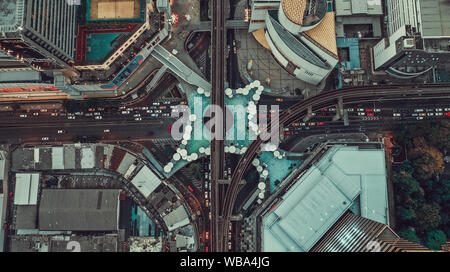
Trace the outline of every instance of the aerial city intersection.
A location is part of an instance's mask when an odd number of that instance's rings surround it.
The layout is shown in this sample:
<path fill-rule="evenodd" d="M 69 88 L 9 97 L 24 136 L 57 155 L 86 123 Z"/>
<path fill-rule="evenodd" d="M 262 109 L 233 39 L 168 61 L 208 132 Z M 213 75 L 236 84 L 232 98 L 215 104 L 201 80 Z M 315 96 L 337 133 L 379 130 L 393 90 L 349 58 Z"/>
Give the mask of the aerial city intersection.
<path fill-rule="evenodd" d="M 450 84 L 450 2 L 443 0 L 43 0 L 0 0 L 0 213 L 1 217 L 0 248 L 3 252 L 202 252 L 263 252 L 269 254 L 257 258 L 223 259 L 199 259 L 197 255 L 186 255 L 176 263 L 179 267 L 270 266 L 270 252 L 450 252 Z"/>

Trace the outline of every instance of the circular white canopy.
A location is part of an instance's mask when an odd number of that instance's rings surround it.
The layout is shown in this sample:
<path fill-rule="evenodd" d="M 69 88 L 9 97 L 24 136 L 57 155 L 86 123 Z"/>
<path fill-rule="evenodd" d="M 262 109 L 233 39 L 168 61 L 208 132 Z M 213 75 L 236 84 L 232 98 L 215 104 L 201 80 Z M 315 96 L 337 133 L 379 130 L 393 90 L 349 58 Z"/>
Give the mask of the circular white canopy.
<path fill-rule="evenodd" d="M 260 85 L 260 87 L 259 85 L 257 90 L 258 91 L 262 92 L 264 89 L 264 87 Z"/>
<path fill-rule="evenodd" d="M 204 147 L 200 147 L 199 150 L 200 153 L 204 153 L 205 152 L 205 148 Z"/>
<path fill-rule="evenodd" d="M 254 159 L 252 163 L 255 167 L 259 165 L 260 163 L 261 162 L 257 159 Z"/>
<path fill-rule="evenodd" d="M 205 153 L 206 155 L 210 155 L 211 151 L 209 146 L 208 148 L 205 149 Z"/>
<path fill-rule="evenodd" d="M 191 133 L 193 128 L 192 127 L 191 125 L 188 125 L 185 127 L 186 133 Z"/>
<path fill-rule="evenodd" d="M 260 99 L 260 95 L 256 94 L 253 95 L 253 100 L 258 101 Z"/>
<path fill-rule="evenodd" d="M 181 149 L 180 154 L 182 157 L 185 156 L 187 156 L 187 150 L 185 149 Z"/>
<path fill-rule="evenodd" d="M 275 157 L 279 157 L 280 156 L 280 152 L 277 150 L 275 150 L 273 154 L 274 154 Z"/>
<path fill-rule="evenodd" d="M 170 162 L 167 164 L 170 168 L 174 168 L 172 167 L 174 166 L 172 162 Z"/>
<path fill-rule="evenodd" d="M 172 170 L 171 169 L 167 164 L 164 168 L 164 170 L 167 174 L 168 173 Z"/>
<path fill-rule="evenodd" d="M 228 96 L 232 95 L 232 89 L 228 88 L 225 90 L 225 94 Z"/>
<path fill-rule="evenodd" d="M 210 97 L 211 93 L 209 92 L 205 92 L 205 96 L 208 97 Z"/>
<path fill-rule="evenodd" d="M 236 149 L 236 147 L 232 146 L 231 147 L 230 145 L 229 150 L 231 153 L 235 153 Z"/>
<path fill-rule="evenodd" d="M 198 117 L 194 114 L 192 114 L 189 116 L 189 120 L 192 122 L 194 122 L 197 118 Z"/>
<path fill-rule="evenodd" d="M 226 146 L 224 148 L 225 153 L 228 153 L 229 152 L 229 148 L 230 147 Z"/>
<path fill-rule="evenodd" d="M 236 154 L 240 154 L 240 149 L 238 148 L 236 148 L 235 151 Z"/>
<path fill-rule="evenodd" d="M 261 204 L 262 202 L 261 198 L 260 200 L 259 198 L 257 201 L 257 204 Z"/>
<path fill-rule="evenodd" d="M 181 157 L 179 153 L 175 153 L 173 156 L 173 158 L 175 161 L 179 161 Z"/>
<path fill-rule="evenodd" d="M 262 166 L 260 165 L 257 166 L 257 171 L 260 172 L 264 171 L 263 170 Z"/>
<path fill-rule="evenodd" d="M 192 160 L 194 160 L 194 161 L 198 159 L 198 154 L 196 153 L 192 153 L 191 156 Z"/>
<path fill-rule="evenodd" d="M 265 182 L 260 182 L 258 185 L 258 187 L 261 191 L 264 190 L 265 190 L 266 186 Z"/>
<path fill-rule="evenodd" d="M 264 170 L 262 173 L 262 175 L 267 177 L 269 172 L 267 171 L 269 170 Z"/>
<path fill-rule="evenodd" d="M 203 94 L 205 91 L 203 88 L 199 87 L 198 87 L 197 91 L 199 94 Z"/>
<path fill-rule="evenodd" d="M 242 147 L 241 150 L 241 154 L 245 153 L 247 151 L 247 147 Z"/>
<path fill-rule="evenodd" d="M 244 95 L 248 95 L 249 94 L 249 90 L 246 88 L 245 88 L 242 93 Z"/>
<path fill-rule="evenodd" d="M 177 153 L 180 153 L 181 149 L 181 148 L 178 147 L 176 150 Z"/>
<path fill-rule="evenodd" d="M 186 141 L 191 139 L 191 137 L 190 133 L 186 133 L 183 135 L 183 139 L 186 140 Z"/>
<path fill-rule="evenodd" d="M 182 145 L 187 145 L 187 140 L 183 139 L 182 141 Z"/>
<path fill-rule="evenodd" d="M 264 193 L 262 192 L 258 194 L 258 197 L 261 199 L 265 198 L 264 197 Z"/>

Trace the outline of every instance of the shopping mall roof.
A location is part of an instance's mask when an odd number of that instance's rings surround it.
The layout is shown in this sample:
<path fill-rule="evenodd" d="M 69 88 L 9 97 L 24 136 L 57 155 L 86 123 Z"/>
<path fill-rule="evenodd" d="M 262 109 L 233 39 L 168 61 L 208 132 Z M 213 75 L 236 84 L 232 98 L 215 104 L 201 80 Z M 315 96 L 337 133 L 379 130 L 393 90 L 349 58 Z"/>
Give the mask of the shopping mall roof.
<path fill-rule="evenodd" d="M 388 252 L 411 251 L 431 251 L 421 245 L 410 242 L 402 239 L 388 226 L 372 220 L 358 216 L 348 211 L 344 216 L 342 216 L 320 241 L 311 249 L 311 252 L 366 252 L 371 251 Z"/>
<path fill-rule="evenodd" d="M 281 0 L 281 4 L 283 11 L 288 19 L 294 23 L 300 25 L 302 25 L 304 13 L 306 8 L 307 0 Z"/>
<path fill-rule="evenodd" d="M 298 39 L 291 33 L 282 26 L 273 16 L 268 16 L 273 26 L 275 31 L 283 42 L 287 45 L 289 45 L 291 50 L 299 57 L 314 65 L 315 65 L 324 69 L 328 69 L 328 65 L 318 56 L 307 47 L 303 42 Z M 270 11 L 268 15 L 273 15 Z"/>
<path fill-rule="evenodd" d="M 16 173 L 15 193 L 14 200 L 14 205 L 36 205 L 38 196 L 38 190 L 40 175 L 39 173 Z"/>
<path fill-rule="evenodd" d="M 387 197 L 385 163 L 383 149 L 369 149 L 361 150 L 356 146 L 335 146 L 328 151 L 322 159 L 315 164 L 289 189 L 278 203 L 273 206 L 263 218 L 262 251 L 309 251 L 317 242 L 350 207 L 355 200 L 359 199 L 360 211 L 361 216 L 383 224 L 387 224 Z"/>
<path fill-rule="evenodd" d="M 315 24 L 322 19 L 327 9 L 327 2 L 324 0 L 281 0 L 281 7 L 284 13 L 289 20 L 294 23 L 298 25 L 305 25 L 307 26 Z"/>
<path fill-rule="evenodd" d="M 136 186 L 136 188 L 145 196 L 143 197 L 147 197 L 161 184 L 161 180 L 146 166 L 144 166 L 132 180 L 132 184 Z"/>
<path fill-rule="evenodd" d="M 327 12 L 324 18 L 319 25 L 310 30 L 304 32 L 305 34 L 327 50 L 336 56 L 338 55 L 337 48 L 336 36 L 335 25 L 335 19 L 334 12 Z"/>
<path fill-rule="evenodd" d="M 120 190 L 114 189 L 43 189 L 39 209 L 39 230 L 80 231 L 113 231 L 118 229 L 119 209 L 119 198 Z"/>

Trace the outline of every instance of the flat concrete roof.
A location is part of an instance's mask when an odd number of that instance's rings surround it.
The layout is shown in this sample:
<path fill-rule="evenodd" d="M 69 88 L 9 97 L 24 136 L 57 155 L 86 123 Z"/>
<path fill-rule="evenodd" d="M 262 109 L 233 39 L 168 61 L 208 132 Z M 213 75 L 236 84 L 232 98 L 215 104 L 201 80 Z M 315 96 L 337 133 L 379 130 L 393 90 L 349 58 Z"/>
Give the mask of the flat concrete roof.
<path fill-rule="evenodd" d="M 422 22 L 422 36 L 429 37 L 450 36 L 450 2 L 446 0 L 419 0 L 420 5 L 420 9 Z"/>
<path fill-rule="evenodd" d="M 3 31 L 3 28 L 10 27 L 16 24 L 16 17 L 17 7 L 16 0 L 2 0 L 0 3 L 0 31 Z"/>
<path fill-rule="evenodd" d="M 147 197 L 161 184 L 161 180 L 146 166 L 144 166 L 132 180 L 132 184 L 135 185 L 138 190 L 145 196 L 143 197 Z"/>
<path fill-rule="evenodd" d="M 178 228 L 186 225 L 190 222 L 187 214 L 185 210 L 183 205 L 180 205 L 174 210 L 170 213 L 163 217 L 163 219 L 167 226 L 169 231 L 171 231 Z"/>
<path fill-rule="evenodd" d="M 360 195 L 361 216 L 385 224 L 387 223 L 387 194 L 384 150 L 359 150 L 357 146 L 335 146 L 328 151 L 320 161 L 315 164 L 295 183 L 270 212 L 263 217 L 262 247 L 263 251 L 309 251 L 315 244 L 348 209 Z"/>
<path fill-rule="evenodd" d="M 119 201 L 120 190 L 116 189 L 43 189 L 39 209 L 39 230 L 82 231 L 113 231 L 118 229 Z"/>

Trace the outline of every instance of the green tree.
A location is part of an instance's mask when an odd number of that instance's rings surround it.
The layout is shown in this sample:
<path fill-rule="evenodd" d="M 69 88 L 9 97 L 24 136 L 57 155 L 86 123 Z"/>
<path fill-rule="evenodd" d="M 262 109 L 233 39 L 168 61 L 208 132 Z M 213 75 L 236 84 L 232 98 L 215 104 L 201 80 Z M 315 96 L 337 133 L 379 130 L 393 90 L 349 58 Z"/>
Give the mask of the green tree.
<path fill-rule="evenodd" d="M 419 243 L 419 238 L 418 238 L 416 233 L 414 229 L 410 228 L 406 229 L 404 229 L 397 232 L 398 235 L 402 238 L 414 243 Z"/>
<path fill-rule="evenodd" d="M 420 185 L 411 175 L 406 172 L 401 172 L 399 173 L 394 173 L 392 179 L 393 182 L 396 190 L 396 192 L 403 194 L 409 195 L 415 192 L 420 192 Z"/>
<path fill-rule="evenodd" d="M 406 208 L 402 206 L 399 206 L 396 211 L 396 213 L 401 222 L 404 224 L 408 221 L 409 221 L 415 218 L 416 216 L 416 215 L 413 209 L 409 208 Z"/>
<path fill-rule="evenodd" d="M 414 227 L 415 225 L 417 231 L 423 233 L 424 233 L 433 229 L 437 228 L 441 222 L 440 211 L 440 209 L 438 205 L 434 204 L 429 204 L 427 203 L 423 205 L 416 211 L 416 217 L 414 220 Z"/>
<path fill-rule="evenodd" d="M 410 157 L 412 165 L 415 170 L 414 175 L 417 179 L 424 180 L 431 178 L 434 174 L 441 173 L 444 169 L 443 155 L 438 149 L 434 147 L 429 145 L 426 141 L 424 137 L 417 137 L 413 139 L 414 148 L 410 150 Z"/>
<path fill-rule="evenodd" d="M 424 240 L 426 246 L 431 249 L 436 250 L 440 250 L 442 244 L 446 243 L 446 238 L 447 240 L 446 234 L 441 230 L 432 230 L 428 232 Z"/>

